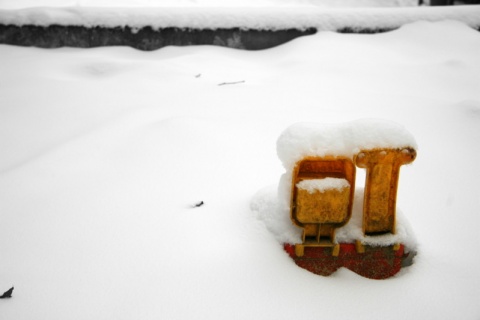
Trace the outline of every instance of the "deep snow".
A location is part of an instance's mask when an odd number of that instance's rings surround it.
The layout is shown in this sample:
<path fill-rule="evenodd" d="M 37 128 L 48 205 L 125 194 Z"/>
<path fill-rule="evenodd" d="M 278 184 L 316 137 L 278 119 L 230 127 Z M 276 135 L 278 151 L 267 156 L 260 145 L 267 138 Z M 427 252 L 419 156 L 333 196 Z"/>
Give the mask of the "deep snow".
<path fill-rule="evenodd" d="M 141 52 L 130 48 L 64 49 L 44 50 L 0 45 L 0 247 L 0 292 L 15 285 L 12 299 L 0 300 L 1 319 L 319 319 L 478 319 L 480 315 L 480 256 L 479 213 L 480 195 L 477 180 L 480 175 L 480 34 L 461 23 L 448 21 L 437 23 L 417 22 L 388 33 L 374 35 L 346 35 L 325 32 L 299 39 L 273 49 L 254 52 L 207 46 L 175 48 L 171 47 L 152 52 Z M 251 208 L 252 199 L 275 188 L 284 170 L 276 153 L 276 141 L 283 130 L 293 123 L 306 121 L 338 123 L 363 118 L 383 118 L 403 124 L 419 142 L 417 161 L 402 168 L 397 203 L 415 231 L 419 250 L 414 264 L 392 279 L 381 281 L 369 280 L 343 269 L 329 277 L 317 276 L 297 267 Z M 220 82 L 245 82 L 220 86 Z M 191 205 L 204 200 L 200 208 Z"/>

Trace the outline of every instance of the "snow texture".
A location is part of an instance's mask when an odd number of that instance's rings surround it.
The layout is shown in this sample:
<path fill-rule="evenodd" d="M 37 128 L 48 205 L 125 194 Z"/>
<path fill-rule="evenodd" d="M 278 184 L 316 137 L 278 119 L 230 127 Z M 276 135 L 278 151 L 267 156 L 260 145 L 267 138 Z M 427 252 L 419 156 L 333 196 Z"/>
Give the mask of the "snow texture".
<path fill-rule="evenodd" d="M 376 8 L 324 8 L 312 6 L 298 6 L 229 7 L 197 7 L 193 6 L 181 7 L 116 8 L 86 7 L 27 8 L 19 10 L 0 10 L 0 24 L 10 25 L 35 25 L 39 26 L 58 25 L 67 25 L 91 27 L 99 26 L 104 27 L 123 27 L 128 26 L 135 29 L 147 26 L 157 29 L 170 27 L 200 29 L 235 28 L 265 30 L 296 29 L 303 30 L 314 27 L 320 31 L 333 31 L 345 28 L 356 29 L 395 29 L 405 24 L 421 20 L 428 21 L 458 20 L 474 28 L 480 27 L 480 6 L 428 7 Z"/>
<path fill-rule="evenodd" d="M 41 5 L 47 7 L 66 7 L 70 6 L 77 7 L 200 7 L 220 7 L 224 6 L 231 7 L 245 7 L 300 6 L 335 7 L 387 7 L 410 6 L 416 6 L 419 2 L 415 0 L 114 0 L 42 0 Z M 32 7 L 39 7 L 39 0 L 2 0 L 0 4 L 3 8 L 10 9 L 16 9 Z"/>
<path fill-rule="evenodd" d="M 317 191 L 323 193 L 327 190 L 336 190 L 340 191 L 345 188 L 348 188 L 350 185 L 348 181 L 344 179 L 338 178 L 332 178 L 328 178 L 318 179 L 312 179 L 304 180 L 300 182 L 296 185 L 298 189 L 304 190 L 308 191 L 309 194 L 313 194 Z"/>
<path fill-rule="evenodd" d="M 297 123 L 287 128 L 278 139 L 277 144 L 277 153 L 284 166 L 287 170 L 292 170 L 297 162 L 307 156 L 317 157 L 334 156 L 341 156 L 353 159 L 353 156 L 363 150 L 382 148 L 400 149 L 408 147 L 417 148 L 416 142 L 412 134 L 401 125 L 391 121 L 376 119 L 360 119 L 349 123 L 333 124 L 303 123 Z"/>

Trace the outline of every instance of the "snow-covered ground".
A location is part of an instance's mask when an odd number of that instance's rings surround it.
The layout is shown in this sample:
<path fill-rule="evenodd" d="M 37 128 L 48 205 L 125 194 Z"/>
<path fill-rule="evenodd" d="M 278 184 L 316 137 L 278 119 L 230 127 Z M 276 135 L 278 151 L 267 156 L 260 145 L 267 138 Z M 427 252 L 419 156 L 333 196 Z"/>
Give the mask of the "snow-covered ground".
<path fill-rule="evenodd" d="M 13 299 L 0 300 L 0 319 L 287 319 L 480 319 L 480 280 L 480 212 L 480 165 L 480 34 L 459 22 L 446 21 L 437 23 L 417 22 L 388 33 L 372 35 L 350 35 L 322 32 L 268 50 L 252 52 L 209 46 L 173 48 L 144 53 L 130 48 L 71 49 L 41 49 L 0 45 L 0 292 L 14 285 Z M 276 141 L 285 128 L 297 122 L 335 123 L 370 117 L 392 120 L 403 125 L 414 135 L 419 147 L 416 162 L 402 168 L 397 204 L 415 231 L 419 249 L 413 265 L 387 281 L 368 280 L 342 268 L 330 277 L 317 276 L 296 266 L 250 206 L 253 198 L 269 200 L 285 170 L 276 154 Z M 193 206 L 203 200 L 204 206 Z"/>

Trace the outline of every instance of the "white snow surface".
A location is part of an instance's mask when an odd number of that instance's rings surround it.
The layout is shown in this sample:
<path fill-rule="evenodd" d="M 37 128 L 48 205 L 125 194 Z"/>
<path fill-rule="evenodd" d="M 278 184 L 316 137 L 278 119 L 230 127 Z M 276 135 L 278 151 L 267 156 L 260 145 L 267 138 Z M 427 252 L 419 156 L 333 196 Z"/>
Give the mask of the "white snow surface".
<path fill-rule="evenodd" d="M 327 177 L 329 178 L 317 179 L 310 179 L 301 181 L 296 185 L 298 189 L 305 190 L 309 193 L 312 194 L 318 191 L 322 193 L 328 190 L 337 190 L 341 191 L 341 190 L 350 186 L 349 182 L 345 179 L 339 178 L 335 178 Z"/>
<path fill-rule="evenodd" d="M 480 232 L 480 190 L 478 186 L 480 152 L 480 34 L 464 24 L 452 21 L 411 23 L 393 32 L 373 35 L 339 34 L 324 31 L 268 50 L 252 52 L 209 46 L 165 48 L 147 53 L 124 47 L 41 49 L 0 45 L 0 284 L 2 292 L 14 285 L 13 299 L 0 299 L 1 320 L 59 319 L 341 319 L 480 319 L 480 280 Z M 268 219 L 281 225 L 291 217 L 261 216 L 259 209 L 277 204 L 278 180 L 285 171 L 276 153 L 276 141 L 286 127 L 303 122 L 339 124 L 365 118 L 383 119 L 401 124 L 410 131 L 420 146 L 415 162 L 401 168 L 397 204 L 407 221 L 397 235 L 411 240 L 410 229 L 415 232 L 418 253 L 413 264 L 391 279 L 380 281 L 365 279 L 344 268 L 329 277 L 318 276 L 298 267 L 284 251 L 280 239 L 265 227 Z M 362 186 L 362 171 L 357 169 L 357 186 Z M 245 82 L 219 86 L 220 82 Z M 200 208 L 192 205 L 204 201 Z"/>
<path fill-rule="evenodd" d="M 230 7 L 226 6 L 142 7 L 115 8 L 109 7 L 83 7 L 79 6 L 65 7 L 54 7 L 26 8 L 18 10 L 8 10 L 0 5 L 0 24 L 49 26 L 53 25 L 70 25 L 92 27 L 98 26 L 107 27 L 123 27 L 127 26 L 136 29 L 148 26 L 156 29 L 169 27 L 203 29 L 232 28 L 267 30 L 315 28 L 322 31 L 333 31 L 344 28 L 361 29 L 394 29 L 406 24 L 421 20 L 428 21 L 456 20 L 476 28 L 480 27 L 480 6 L 428 7 L 406 7 L 342 8 L 322 7 L 296 4 L 289 6 L 252 6 Z"/>

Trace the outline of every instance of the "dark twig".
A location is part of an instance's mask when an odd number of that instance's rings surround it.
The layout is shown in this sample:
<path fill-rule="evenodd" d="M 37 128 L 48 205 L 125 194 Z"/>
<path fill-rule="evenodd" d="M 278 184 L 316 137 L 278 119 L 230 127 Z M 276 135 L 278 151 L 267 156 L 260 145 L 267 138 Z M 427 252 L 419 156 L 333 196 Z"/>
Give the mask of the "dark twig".
<path fill-rule="evenodd" d="M 245 80 L 241 80 L 243 81 L 229 82 L 225 82 L 218 84 L 218 86 L 229 85 L 244 83 L 245 83 Z"/>
<path fill-rule="evenodd" d="M 12 288 L 11 288 L 5 292 L 4 292 L 2 296 L 0 296 L 0 299 L 9 298 L 13 297 L 12 296 L 12 292 L 13 293 L 14 288 L 12 285 Z"/>

